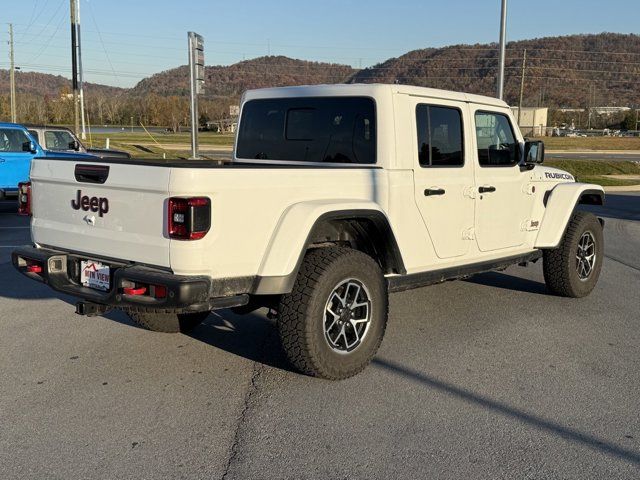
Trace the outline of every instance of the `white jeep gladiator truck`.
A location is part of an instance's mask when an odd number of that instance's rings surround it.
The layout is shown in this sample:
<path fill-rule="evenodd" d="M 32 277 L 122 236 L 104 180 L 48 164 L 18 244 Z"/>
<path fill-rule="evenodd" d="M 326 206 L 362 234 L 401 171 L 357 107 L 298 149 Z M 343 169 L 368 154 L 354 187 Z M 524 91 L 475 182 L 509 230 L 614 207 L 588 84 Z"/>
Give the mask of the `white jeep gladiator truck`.
<path fill-rule="evenodd" d="M 545 281 L 551 294 L 580 298 L 590 293 L 598 280 L 604 256 L 602 221 L 578 209 L 580 204 L 603 204 L 604 192 L 600 186 L 578 183 L 569 173 L 542 166 L 544 144 L 524 141 L 507 104 L 494 98 L 425 88 L 396 85 L 325 85 L 254 90 L 244 94 L 233 159 L 229 162 L 108 159 L 95 161 L 47 158 L 33 160 L 30 185 L 23 186 L 25 208 L 30 209 L 33 245 L 16 249 L 11 258 L 19 271 L 79 300 L 76 312 L 95 316 L 112 308 L 123 309 L 139 324 L 154 331 L 175 332 L 192 329 L 213 310 L 227 308 L 246 313 L 265 306 L 276 316 L 283 347 L 291 363 L 303 373 L 338 380 L 361 372 L 378 349 L 386 328 L 389 293 L 543 259 Z"/>

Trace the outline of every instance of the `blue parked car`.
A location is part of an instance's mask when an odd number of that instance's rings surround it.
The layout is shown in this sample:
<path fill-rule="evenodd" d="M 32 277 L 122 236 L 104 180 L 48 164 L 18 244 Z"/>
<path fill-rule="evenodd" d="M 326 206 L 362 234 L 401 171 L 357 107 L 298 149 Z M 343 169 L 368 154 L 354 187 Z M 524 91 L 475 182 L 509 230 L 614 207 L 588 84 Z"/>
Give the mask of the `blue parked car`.
<path fill-rule="evenodd" d="M 93 160 L 99 158 L 93 155 L 74 153 L 45 151 L 31 135 L 23 125 L 10 123 L 0 123 L 0 200 L 9 195 L 17 197 L 18 184 L 29 180 L 31 160 L 35 157 L 45 157 L 50 156 L 58 158 L 69 158 Z"/>

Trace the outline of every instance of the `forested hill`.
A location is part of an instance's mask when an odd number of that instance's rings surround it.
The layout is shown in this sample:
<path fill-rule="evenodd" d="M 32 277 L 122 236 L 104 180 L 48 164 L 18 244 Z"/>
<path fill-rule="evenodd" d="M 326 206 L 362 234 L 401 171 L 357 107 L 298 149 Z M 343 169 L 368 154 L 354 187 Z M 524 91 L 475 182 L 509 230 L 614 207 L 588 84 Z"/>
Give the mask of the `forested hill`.
<path fill-rule="evenodd" d="M 590 105 L 640 105 L 640 35 L 604 33 L 595 35 L 577 35 L 541 38 L 507 43 L 505 93 L 506 101 L 514 105 L 518 101 L 524 50 L 527 50 L 525 77 L 524 101 L 526 105 L 533 105 L 583 107 Z M 475 44 L 416 50 L 360 71 L 352 77 L 351 82 L 370 82 L 412 84 L 495 96 L 498 55 L 496 44 Z"/>
<path fill-rule="evenodd" d="M 304 61 L 281 56 L 262 57 L 226 66 L 206 66 L 205 94 L 201 104 L 202 121 L 229 117 L 229 105 L 236 105 L 243 91 L 254 88 L 307 84 L 371 82 L 412 84 L 495 96 L 498 61 L 497 44 L 476 44 L 420 49 L 360 71 L 346 65 Z M 575 35 L 510 42 L 507 46 L 505 98 L 511 105 L 518 104 L 524 50 L 527 55 L 524 89 L 524 105 L 555 107 L 621 106 L 640 107 L 640 35 L 603 33 L 595 35 Z M 131 116 L 151 125 L 169 125 L 178 129 L 188 118 L 188 70 L 185 65 L 144 78 L 134 88 L 126 89 L 88 83 L 85 90 L 88 117 L 101 124 L 129 124 Z M 64 94 L 70 92 L 70 80 L 61 76 L 29 72 L 16 72 L 18 117 L 20 121 L 63 123 L 72 121 L 73 107 Z M 9 119 L 9 76 L 7 70 L 0 70 L 0 120 Z"/>
<path fill-rule="evenodd" d="M 35 95 L 43 97 L 58 98 L 61 94 L 71 92 L 71 79 L 62 76 L 35 72 L 26 72 L 16 71 L 16 90 L 17 94 Z M 90 83 L 85 83 L 86 89 L 97 94 L 112 95 L 116 95 L 125 92 L 126 89 L 105 85 Z M 9 92 L 9 70 L 0 70 L 0 92 L 4 94 Z"/>
<path fill-rule="evenodd" d="M 268 56 L 245 61 L 228 66 L 206 66 L 205 97 L 237 97 L 247 89 L 267 87 L 330 83 L 343 83 L 349 80 L 355 72 L 353 68 L 344 65 L 304 61 L 281 56 Z M 162 95 L 188 95 L 189 87 L 188 74 L 188 66 L 183 66 L 154 75 L 139 82 L 128 94 L 136 96 L 144 96 L 150 93 Z"/>

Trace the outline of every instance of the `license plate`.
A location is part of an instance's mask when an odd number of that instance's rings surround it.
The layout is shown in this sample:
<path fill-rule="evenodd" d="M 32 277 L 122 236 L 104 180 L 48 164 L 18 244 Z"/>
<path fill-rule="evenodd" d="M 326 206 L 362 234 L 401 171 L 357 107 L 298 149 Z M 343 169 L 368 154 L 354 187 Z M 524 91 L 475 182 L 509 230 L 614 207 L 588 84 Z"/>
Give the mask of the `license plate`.
<path fill-rule="evenodd" d="M 81 261 L 81 285 L 98 290 L 108 291 L 110 287 L 110 269 L 108 265 L 105 265 L 99 262 L 88 260 Z"/>

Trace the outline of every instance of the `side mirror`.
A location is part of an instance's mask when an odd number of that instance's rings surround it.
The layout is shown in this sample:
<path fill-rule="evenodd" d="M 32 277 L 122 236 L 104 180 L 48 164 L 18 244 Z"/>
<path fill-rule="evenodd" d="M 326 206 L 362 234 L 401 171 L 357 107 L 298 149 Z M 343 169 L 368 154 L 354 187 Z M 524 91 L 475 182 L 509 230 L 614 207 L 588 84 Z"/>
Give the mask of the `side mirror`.
<path fill-rule="evenodd" d="M 525 164 L 530 165 L 542 164 L 544 161 L 544 143 L 541 141 L 526 141 L 524 148 L 524 154 Z"/>
<path fill-rule="evenodd" d="M 71 141 L 68 146 L 70 150 L 79 151 L 80 149 L 80 145 L 79 141 L 75 140 Z"/>
<path fill-rule="evenodd" d="M 35 142 L 31 141 L 27 141 L 22 144 L 22 151 L 31 153 L 35 153 L 37 152 L 37 148 Z"/>

